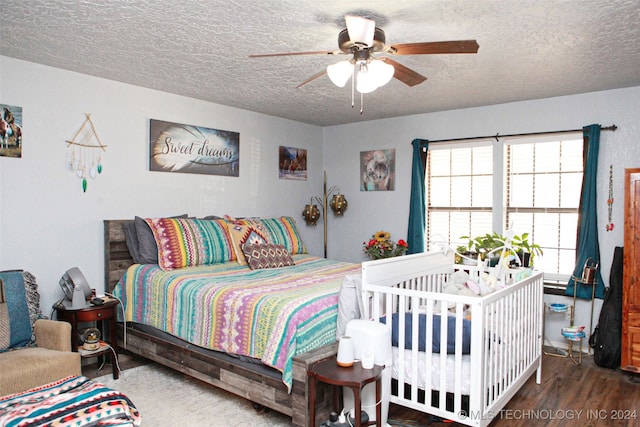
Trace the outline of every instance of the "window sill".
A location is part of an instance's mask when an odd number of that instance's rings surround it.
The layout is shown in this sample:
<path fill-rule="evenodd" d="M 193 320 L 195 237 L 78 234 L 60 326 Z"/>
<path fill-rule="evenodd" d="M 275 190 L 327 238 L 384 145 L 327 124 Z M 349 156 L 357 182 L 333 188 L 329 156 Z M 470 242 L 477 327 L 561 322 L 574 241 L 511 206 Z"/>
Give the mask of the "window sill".
<path fill-rule="evenodd" d="M 565 296 L 566 285 L 563 284 L 561 285 L 556 282 L 545 282 L 544 285 L 544 289 L 543 293 L 546 295 L 556 295 Z"/>

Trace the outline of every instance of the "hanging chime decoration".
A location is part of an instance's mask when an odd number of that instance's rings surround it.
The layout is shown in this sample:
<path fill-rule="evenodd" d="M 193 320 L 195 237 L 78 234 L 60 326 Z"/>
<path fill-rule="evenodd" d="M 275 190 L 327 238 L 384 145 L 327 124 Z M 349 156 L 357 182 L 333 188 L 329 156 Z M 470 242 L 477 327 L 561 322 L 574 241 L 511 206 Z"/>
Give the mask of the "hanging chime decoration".
<path fill-rule="evenodd" d="M 614 229 L 614 225 L 612 222 L 612 206 L 614 201 L 613 194 L 613 176 L 612 165 L 610 165 L 609 178 L 609 193 L 607 201 L 608 209 L 608 221 L 606 225 L 606 231 L 611 231 Z"/>
<path fill-rule="evenodd" d="M 70 168 L 82 182 L 82 186 L 83 192 L 86 192 L 87 186 L 87 177 L 94 179 L 102 172 L 103 168 L 101 161 L 101 151 L 106 151 L 106 146 L 101 143 L 91 119 L 91 115 L 86 112 L 86 118 L 81 127 L 71 140 L 67 140 L 67 148 L 72 149 L 69 164 Z"/>

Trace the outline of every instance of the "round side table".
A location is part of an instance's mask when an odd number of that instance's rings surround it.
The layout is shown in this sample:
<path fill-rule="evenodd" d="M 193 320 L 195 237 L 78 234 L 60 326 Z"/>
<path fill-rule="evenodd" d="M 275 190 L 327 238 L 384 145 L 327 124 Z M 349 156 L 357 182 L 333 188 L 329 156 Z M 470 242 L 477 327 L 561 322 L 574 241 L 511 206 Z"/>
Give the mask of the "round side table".
<path fill-rule="evenodd" d="M 119 303 L 116 299 L 97 306 L 89 305 L 80 309 L 74 309 L 67 307 L 62 303 L 54 305 L 57 315 L 58 320 L 65 321 L 71 324 L 72 328 L 72 351 L 78 351 L 78 324 L 85 322 L 100 322 L 101 330 L 104 341 L 108 343 L 113 349 L 113 354 L 108 346 L 101 350 L 81 357 L 102 357 L 106 355 L 111 358 L 114 379 L 118 379 L 119 375 L 117 365 L 117 357 L 118 347 L 116 329 L 116 309 Z M 105 322 L 108 322 L 110 337 L 107 339 L 105 332 Z"/>
<path fill-rule="evenodd" d="M 337 365 L 336 356 L 315 363 L 308 371 L 307 374 L 309 378 L 309 396 L 310 418 L 312 426 L 315 427 L 316 399 L 316 390 L 317 382 L 322 382 L 333 386 L 334 399 L 334 411 L 339 412 L 338 403 L 338 397 L 342 387 L 347 387 L 353 390 L 355 411 L 354 418 L 355 420 L 354 427 L 374 425 L 381 427 L 381 379 L 382 367 L 377 365 L 370 369 L 364 369 L 360 362 L 355 362 L 353 366 L 349 367 L 341 367 Z M 376 421 L 370 421 L 361 425 L 362 416 L 361 405 L 361 393 L 364 386 L 372 382 L 376 382 Z"/>

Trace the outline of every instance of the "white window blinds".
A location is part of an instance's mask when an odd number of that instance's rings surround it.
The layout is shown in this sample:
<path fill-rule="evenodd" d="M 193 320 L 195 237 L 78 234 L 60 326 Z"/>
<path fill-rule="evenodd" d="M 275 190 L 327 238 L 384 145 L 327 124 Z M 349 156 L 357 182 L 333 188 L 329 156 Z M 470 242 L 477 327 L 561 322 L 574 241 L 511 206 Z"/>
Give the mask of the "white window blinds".
<path fill-rule="evenodd" d="M 467 244 L 460 236 L 477 236 L 496 231 L 503 235 L 508 225 L 517 234 L 529 233 L 529 240 L 543 247 L 544 255 L 535 257 L 535 268 L 545 271 L 545 279 L 562 281 L 569 278 L 575 263 L 575 249 L 579 203 L 582 181 L 582 134 L 549 135 L 496 141 L 485 141 L 470 143 L 441 143 L 430 145 L 427 158 L 426 175 L 426 249 L 436 249 L 435 243 L 447 242 L 454 246 Z"/>

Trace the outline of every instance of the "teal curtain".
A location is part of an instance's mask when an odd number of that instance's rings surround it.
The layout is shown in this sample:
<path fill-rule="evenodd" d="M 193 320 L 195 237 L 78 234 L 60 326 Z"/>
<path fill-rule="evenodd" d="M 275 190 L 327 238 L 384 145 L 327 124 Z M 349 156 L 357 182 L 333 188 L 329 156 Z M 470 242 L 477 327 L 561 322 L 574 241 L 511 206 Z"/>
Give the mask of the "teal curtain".
<path fill-rule="evenodd" d="M 576 248 L 576 263 L 573 274 L 566 288 L 565 295 L 573 296 L 575 286 L 577 297 L 583 299 L 592 299 L 592 287 L 578 282 L 575 278 L 581 279 L 585 262 L 589 261 L 589 265 L 594 265 L 600 261 L 597 220 L 597 201 L 596 192 L 600 130 L 601 126 L 596 124 L 583 127 L 583 163 L 584 169 L 582 190 L 580 200 Z M 597 283 L 594 297 L 603 299 L 605 289 L 599 267 L 596 272 Z"/>
<path fill-rule="evenodd" d="M 428 140 L 415 139 L 412 141 L 413 149 L 411 185 L 411 192 L 409 212 L 409 219 L 407 236 L 408 250 L 408 254 L 420 253 L 424 252 L 425 222 L 425 182 L 426 154 L 428 147 Z"/>

